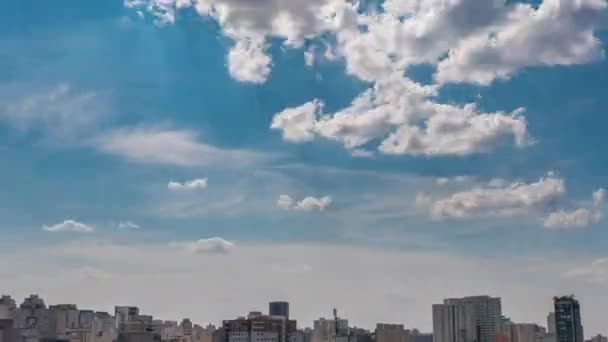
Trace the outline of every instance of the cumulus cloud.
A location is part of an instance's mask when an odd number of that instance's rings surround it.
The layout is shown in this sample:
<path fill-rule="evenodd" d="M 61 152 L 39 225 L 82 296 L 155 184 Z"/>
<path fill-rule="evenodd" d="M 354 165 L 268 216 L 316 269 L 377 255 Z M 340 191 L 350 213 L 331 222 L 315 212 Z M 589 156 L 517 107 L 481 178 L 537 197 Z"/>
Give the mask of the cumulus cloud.
<path fill-rule="evenodd" d="M 563 197 L 566 193 L 564 181 L 551 174 L 534 183 L 513 183 L 505 187 L 480 187 L 469 191 L 459 192 L 435 202 L 432 208 L 433 215 L 438 218 L 447 217 L 461 218 L 475 216 L 506 216 L 529 213 L 539 211 L 544 211 Z"/>
<path fill-rule="evenodd" d="M 187 130 L 165 129 L 157 127 L 135 127 L 116 129 L 101 135 L 94 140 L 94 145 L 103 152 L 123 157 L 132 162 L 148 164 L 161 164 L 183 166 L 198 166 L 211 164 L 219 162 L 238 163 L 251 163 L 263 158 L 259 153 L 243 150 L 232 150 L 222 149 L 199 142 L 195 133 Z"/>
<path fill-rule="evenodd" d="M 121 221 L 123 222 L 119 222 L 118 227 L 119 229 L 130 230 L 136 230 L 141 228 L 140 225 L 134 222 L 130 221 Z"/>
<path fill-rule="evenodd" d="M 321 211 L 325 211 L 328 206 L 332 203 L 332 199 L 330 196 L 318 197 L 320 198 L 309 196 L 297 202 L 291 198 L 291 196 L 283 194 L 284 195 L 280 195 L 277 201 L 277 206 L 284 210 L 292 210 L 311 211 L 316 210 Z"/>
<path fill-rule="evenodd" d="M 202 16 L 212 18 L 217 21 L 224 35 L 233 40 L 235 44 L 228 54 L 228 68 L 233 78 L 240 81 L 256 83 L 263 83 L 270 73 L 271 59 L 264 51 L 264 42 L 267 37 L 282 38 L 284 46 L 290 48 L 301 47 L 305 39 L 314 37 L 326 32 L 334 31 L 344 24 L 344 11 L 354 12 L 352 6 L 342 0 L 321 0 L 299 1 L 275 0 L 257 2 L 254 7 L 248 1 L 234 0 L 127 0 L 127 6 L 139 10 L 144 10 L 156 17 L 158 22 L 163 24 L 175 22 L 175 11 L 180 8 L 193 7 Z"/>
<path fill-rule="evenodd" d="M 171 246 L 178 247 L 182 248 L 187 251 L 196 254 L 223 254 L 231 252 L 235 246 L 235 244 L 222 238 L 218 237 L 213 237 L 206 239 L 200 239 L 195 241 L 187 242 L 174 242 L 170 243 Z"/>
<path fill-rule="evenodd" d="M 182 182 L 170 181 L 167 186 L 169 190 L 179 191 L 190 190 L 203 190 L 207 188 L 208 184 L 208 178 L 199 178 L 188 181 Z"/>
<path fill-rule="evenodd" d="M 488 29 L 461 40 L 450 52 L 448 57 L 440 62 L 437 69 L 436 79 L 440 82 L 469 82 L 487 85 L 496 79 L 505 79 L 510 77 L 518 70 L 524 67 L 583 64 L 599 60 L 604 57 L 602 43 L 594 34 L 596 30 L 608 28 L 608 3 L 603 0 L 582 0 L 578 1 L 544 0 L 536 10 L 530 5 L 511 6 L 511 10 L 502 22 L 497 22 Z"/>
<path fill-rule="evenodd" d="M 434 103 L 430 98 L 436 94 L 437 89 L 432 86 L 423 86 L 399 76 L 393 76 L 376 82 L 373 87 L 355 99 L 350 106 L 334 114 L 321 115 L 322 106 L 320 101 L 316 100 L 294 108 L 290 108 L 276 114 L 271 125 L 273 129 L 281 130 L 284 140 L 297 143 L 311 140 L 318 136 L 340 142 L 349 150 L 356 150 L 365 145 L 378 142 L 377 148 L 380 153 L 398 155 L 467 155 L 487 152 L 511 140 L 518 147 L 524 147 L 531 143 L 527 132 L 527 122 L 521 114 L 524 109 L 518 109 L 511 113 L 498 112 L 490 113 L 480 112 L 475 104 L 460 106 Z"/>
<path fill-rule="evenodd" d="M 242 39 L 237 41 L 235 45 L 230 50 L 228 54 L 228 67 L 231 76 L 238 81 L 254 83 L 264 83 L 268 77 L 270 73 L 271 58 L 264 53 L 264 41 L 259 39 Z"/>
<path fill-rule="evenodd" d="M 605 192 L 602 188 L 593 193 L 592 198 L 592 206 L 589 208 L 579 208 L 571 211 L 563 210 L 554 211 L 545 218 L 543 223 L 546 228 L 553 229 L 583 228 L 595 224 L 599 223 L 602 218 L 602 208 Z"/>
<path fill-rule="evenodd" d="M 73 220 L 66 220 L 62 222 L 52 225 L 43 225 L 42 229 L 48 232 L 57 233 L 69 232 L 78 233 L 91 233 L 95 231 L 95 227 Z"/>
<path fill-rule="evenodd" d="M 300 106 L 286 109 L 280 113 L 276 114 L 273 119 L 271 125 L 271 129 L 281 130 L 283 139 L 286 141 L 298 143 L 312 141 L 315 136 L 315 127 L 317 114 L 322 110 L 322 102 L 316 100 Z"/>
<path fill-rule="evenodd" d="M 229 53 L 229 68 L 233 76 L 238 80 L 260 83 L 268 77 L 271 60 L 259 48 L 268 37 L 283 39 L 284 47 L 301 47 L 303 42 L 330 33 L 336 37 L 335 46 L 328 46 L 326 54 L 344 58 L 348 72 L 364 80 L 376 81 L 394 73 L 402 74 L 408 66 L 423 63 L 438 65 L 436 76 L 437 82 L 472 82 L 486 85 L 498 78 L 508 78 L 519 69 L 532 66 L 571 65 L 591 62 L 603 58 L 601 42 L 593 33 L 608 26 L 607 3 L 603 0 L 581 0 L 577 1 L 545 0 L 537 6 L 501 0 L 459 0 L 449 1 L 427 0 L 416 1 L 388 0 L 383 2 L 381 11 L 360 9 L 355 3 L 341 0 L 316 0 L 306 1 L 270 0 L 257 3 L 253 7 L 249 2 L 238 0 L 127 0 L 126 5 L 137 10 L 152 13 L 160 23 L 174 23 L 176 8 L 193 6 L 201 16 L 210 17 L 217 21 L 224 34 L 236 43 Z M 311 51 L 304 51 L 306 63 L 312 64 Z M 250 44 L 255 41 L 254 48 Z"/>

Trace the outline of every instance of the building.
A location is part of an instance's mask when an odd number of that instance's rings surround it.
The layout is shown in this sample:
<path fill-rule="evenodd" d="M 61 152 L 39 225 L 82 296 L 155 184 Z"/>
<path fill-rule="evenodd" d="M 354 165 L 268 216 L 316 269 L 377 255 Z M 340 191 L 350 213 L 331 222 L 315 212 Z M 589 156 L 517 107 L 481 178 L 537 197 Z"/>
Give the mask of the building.
<path fill-rule="evenodd" d="M 412 342 L 433 342 L 433 334 L 431 333 L 426 333 L 414 332 L 412 335 Z"/>
<path fill-rule="evenodd" d="M 549 334 L 553 334 L 553 336 L 556 332 L 555 325 L 555 314 L 554 312 L 550 312 L 547 316 L 547 333 Z"/>
<path fill-rule="evenodd" d="M 502 311 L 501 299 L 497 297 L 483 296 L 468 296 L 470 297 L 448 299 L 444 300 L 444 304 L 460 305 L 469 304 L 473 307 L 473 314 L 475 322 L 475 330 L 474 339 L 478 342 L 494 342 L 497 337 L 501 335 Z"/>
<path fill-rule="evenodd" d="M 446 300 L 444 304 L 436 304 L 432 306 L 433 324 L 433 342 L 476 342 L 477 331 L 473 305 L 467 302 L 455 300 Z"/>
<path fill-rule="evenodd" d="M 603 336 L 600 334 L 597 335 L 593 337 L 592 337 L 588 340 L 585 342 L 608 342 L 608 337 L 604 336 Z"/>
<path fill-rule="evenodd" d="M 349 337 L 348 341 L 351 342 L 374 342 L 374 334 L 368 330 L 361 328 L 354 327 L 349 329 Z"/>
<path fill-rule="evenodd" d="M 408 334 L 410 332 L 405 330 L 404 325 L 400 324 L 387 324 L 377 323 L 375 331 L 376 342 L 408 342 Z"/>
<path fill-rule="evenodd" d="M 540 326 L 536 324 L 526 323 L 519 323 L 515 324 L 510 324 L 508 328 L 508 342 L 543 342 L 546 334 L 547 334 L 545 328 Z"/>
<path fill-rule="evenodd" d="M 120 324 L 127 322 L 132 317 L 139 315 L 139 309 L 138 307 L 130 306 L 115 306 L 115 320 L 116 328 L 119 329 Z"/>
<path fill-rule="evenodd" d="M 297 325 L 295 320 L 289 320 L 284 316 L 280 316 L 264 315 L 259 312 L 252 312 L 246 317 L 240 317 L 234 320 L 227 320 L 223 321 L 223 330 L 224 342 L 287 342 L 292 341 L 297 330 Z"/>
<path fill-rule="evenodd" d="M 341 342 L 348 341 L 348 336 L 350 335 L 350 331 L 347 319 L 330 319 L 320 318 L 314 321 L 313 325 L 313 329 L 311 341 L 314 342 Z"/>
<path fill-rule="evenodd" d="M 43 339 L 48 339 L 52 337 L 52 333 L 50 323 L 50 313 L 45 304 L 43 299 L 36 295 L 31 295 L 25 299 L 15 311 L 14 326 L 18 331 L 20 340 L 24 342 L 38 342 Z"/>
<path fill-rule="evenodd" d="M 555 319 L 555 326 L 556 342 L 584 342 L 583 328 L 581 320 L 581 315 L 579 302 L 572 296 L 566 296 L 562 297 L 554 297 Z"/>
<path fill-rule="evenodd" d="M 287 319 L 289 319 L 289 303 L 287 302 L 275 301 L 269 303 L 269 315 L 274 316 L 283 316 Z"/>

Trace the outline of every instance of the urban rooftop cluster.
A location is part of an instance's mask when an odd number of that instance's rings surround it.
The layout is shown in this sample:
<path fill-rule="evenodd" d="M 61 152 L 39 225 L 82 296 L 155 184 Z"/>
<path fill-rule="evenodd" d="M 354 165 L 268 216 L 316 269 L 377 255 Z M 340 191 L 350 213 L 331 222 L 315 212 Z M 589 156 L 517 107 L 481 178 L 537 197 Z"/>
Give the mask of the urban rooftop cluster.
<path fill-rule="evenodd" d="M 403 324 L 378 323 L 373 331 L 350 326 L 347 319 L 339 317 L 336 308 L 331 318 L 320 318 L 314 321 L 312 328 L 298 328 L 297 321 L 290 318 L 288 302 L 270 302 L 268 313 L 252 312 L 245 316 L 224 320 L 219 327 L 210 324 L 204 327 L 185 318 L 180 322 L 159 320 L 150 315 L 141 314 L 139 308 L 134 306 L 116 306 L 113 315 L 107 312 L 78 309 L 75 304 L 46 305 L 43 299 L 36 295 L 30 295 L 18 306 L 10 296 L 0 296 L 0 342 L 608 342 L 608 338 L 598 334 L 588 340 L 584 339 L 580 305 L 574 296 L 555 297 L 553 311 L 547 315 L 547 328 L 531 323 L 515 323 L 502 314 L 501 298 L 486 296 L 475 296 L 445 299 L 443 303 L 432 305 L 433 333 L 422 333 L 415 329 L 406 329 Z"/>

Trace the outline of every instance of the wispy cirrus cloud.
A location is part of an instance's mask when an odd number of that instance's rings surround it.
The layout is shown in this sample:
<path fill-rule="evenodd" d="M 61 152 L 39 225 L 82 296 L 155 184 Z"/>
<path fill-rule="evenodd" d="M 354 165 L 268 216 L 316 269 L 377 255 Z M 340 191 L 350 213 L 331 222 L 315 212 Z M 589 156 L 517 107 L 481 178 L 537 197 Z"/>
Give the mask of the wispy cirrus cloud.
<path fill-rule="evenodd" d="M 158 164 L 182 166 L 187 167 L 209 165 L 221 163 L 230 163 L 238 165 L 248 164 L 267 159 L 263 154 L 245 150 L 223 149 L 200 142 L 196 133 L 188 130 L 168 129 L 157 127 L 140 127 L 119 128 L 99 135 L 93 143 L 100 151 L 121 157 L 135 163 L 148 164 Z"/>
<path fill-rule="evenodd" d="M 60 223 L 55 224 L 51 225 L 43 225 L 42 230 L 53 233 L 91 233 L 95 231 L 95 226 L 88 225 L 71 219 L 70 220 L 66 220 Z"/>

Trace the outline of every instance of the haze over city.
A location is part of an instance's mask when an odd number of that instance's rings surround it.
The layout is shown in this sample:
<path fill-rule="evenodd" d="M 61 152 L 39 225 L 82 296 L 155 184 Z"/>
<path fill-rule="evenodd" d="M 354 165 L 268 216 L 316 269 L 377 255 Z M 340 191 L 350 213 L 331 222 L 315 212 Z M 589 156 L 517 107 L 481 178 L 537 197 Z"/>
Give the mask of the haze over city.
<path fill-rule="evenodd" d="M 106 312 L 115 319 L 115 306 L 138 306 L 144 316 L 177 321 L 186 317 L 203 327 L 257 312 L 268 314 L 267 301 L 289 301 L 291 315 L 305 328 L 321 317 L 331 319 L 333 308 L 353 326 L 374 330 L 377 324 L 404 324 L 403 330 L 433 331 L 433 305 L 448 299 L 485 295 L 501 299 L 501 313 L 516 323 L 548 327 L 546 316 L 554 309 L 554 297 L 574 295 L 581 304 L 585 340 L 608 332 L 604 316 L 608 301 L 608 264 L 605 189 L 608 185 L 607 86 L 608 0 L 259 0 L 5 0 L 0 11 L 0 294 L 10 295 L 17 307 L 33 293 L 48 305 L 76 304 L 79 309 Z M 548 341 L 482 340 L 476 332 L 459 342 L 544 342 Z"/>

